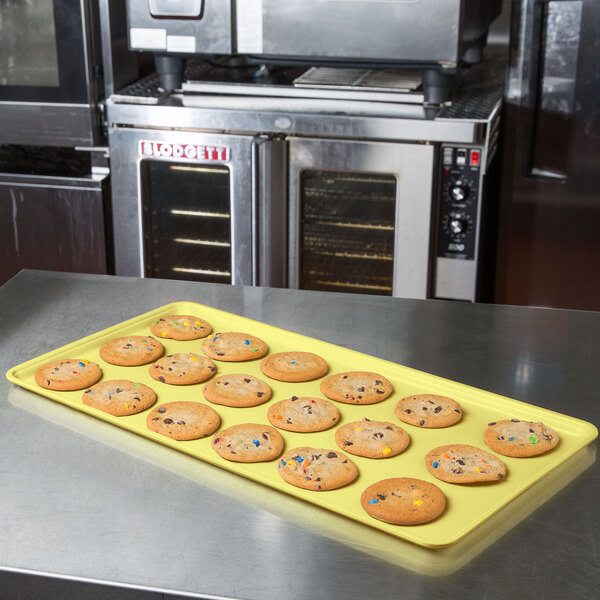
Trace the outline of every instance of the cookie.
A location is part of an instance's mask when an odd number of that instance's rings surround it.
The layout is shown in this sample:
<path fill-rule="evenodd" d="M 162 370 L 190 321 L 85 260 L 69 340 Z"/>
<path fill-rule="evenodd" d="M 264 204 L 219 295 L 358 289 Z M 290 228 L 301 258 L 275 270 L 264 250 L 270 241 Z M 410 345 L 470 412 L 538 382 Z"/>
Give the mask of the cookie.
<path fill-rule="evenodd" d="M 425 458 L 425 464 L 428 471 L 437 478 L 448 483 L 471 483 L 502 480 L 506 475 L 507 469 L 502 460 L 488 452 L 473 446 L 462 444 L 453 444 L 438 447 L 428 452 Z"/>
<path fill-rule="evenodd" d="M 276 380 L 286 382 L 301 382 L 314 380 L 326 374 L 328 367 L 327 362 L 321 357 L 313 353 L 298 351 L 291 352 L 283 352 L 270 355 L 261 361 L 260 366 L 262 372 L 269 377 Z"/>
<path fill-rule="evenodd" d="M 494 451 L 509 457 L 529 457 L 545 453 L 555 447 L 559 441 L 559 435 L 551 428 L 539 422 L 524 421 L 516 419 L 512 419 L 489 423 L 484 435 L 484 442 Z"/>
<path fill-rule="evenodd" d="M 397 403 L 395 411 L 398 418 L 404 422 L 418 427 L 427 428 L 441 428 L 451 426 L 461 420 L 462 416 L 462 409 L 459 403 L 452 399 L 442 396 L 426 394 L 410 396 L 403 398 Z"/>
<path fill-rule="evenodd" d="M 212 332 L 212 328 L 210 324 L 204 320 L 198 317 L 189 315 L 171 315 L 160 318 L 150 325 L 150 329 L 153 334 L 160 338 L 168 338 L 181 341 L 193 340 L 206 337 Z"/>
<path fill-rule="evenodd" d="M 161 356 L 164 350 L 162 344 L 151 336 L 130 336 L 112 339 L 103 344 L 100 349 L 100 357 L 105 361 L 111 364 L 122 366 L 137 366 L 146 364 L 154 361 Z"/>
<path fill-rule="evenodd" d="M 268 347 L 266 343 L 257 337 L 244 333 L 230 332 L 218 333 L 203 341 L 202 345 L 202 350 L 206 355 L 215 360 L 231 362 L 247 361 L 257 359 L 262 357 L 268 352 Z"/>
<path fill-rule="evenodd" d="M 268 384 L 260 379 L 247 374 L 228 374 L 216 378 L 212 380 L 204 386 L 203 393 L 206 400 L 212 403 L 232 407 L 251 407 L 259 405 L 269 400 L 272 392 Z"/>
<path fill-rule="evenodd" d="M 201 403 L 185 401 L 177 401 L 163 404 L 154 409 L 148 414 L 146 422 L 147 428 L 152 431 L 173 439 L 181 441 L 186 440 L 192 440 L 206 437 L 216 431 L 220 424 L 220 418 L 217 412 L 209 406 Z"/>
<path fill-rule="evenodd" d="M 338 409 L 330 402 L 324 399 L 316 397 L 302 397 L 292 396 L 291 398 L 277 402 L 270 406 L 267 415 L 269 422 L 280 429 L 296 432 L 313 432 L 325 430 L 339 422 L 340 416 Z"/>
<path fill-rule="evenodd" d="M 216 433 L 212 443 L 212 448 L 222 457 L 231 461 L 248 463 L 269 461 L 279 457 L 283 449 L 284 443 L 282 436 L 276 429 L 267 425 L 247 423 L 233 426 Z"/>
<path fill-rule="evenodd" d="M 348 423 L 340 427 L 335 434 L 335 440 L 339 447 L 352 454 L 369 458 L 387 458 L 395 456 L 404 451 L 410 442 L 410 436 L 403 429 L 392 423 L 381 421 L 374 421 L 364 417 L 363 420 Z"/>
<path fill-rule="evenodd" d="M 165 356 L 154 363 L 149 369 L 149 373 L 152 378 L 163 383 L 174 385 L 188 385 L 203 382 L 214 374 L 216 370 L 214 363 L 208 358 L 192 353 L 186 354 L 173 354 Z"/>
<path fill-rule="evenodd" d="M 98 364 L 89 361 L 85 359 L 64 359 L 59 361 L 55 361 L 42 366 L 35 372 L 34 377 L 35 382 L 41 387 L 48 389 L 62 391 L 71 391 L 84 389 L 96 383 L 102 377 L 102 372 Z"/>
<path fill-rule="evenodd" d="M 349 404 L 357 404 L 364 405 L 377 403 L 385 399 L 392 393 L 393 389 L 389 381 L 381 375 L 370 372 L 354 371 L 334 374 L 328 377 L 321 382 L 320 388 L 322 393 L 327 397 L 333 400 Z"/>
<path fill-rule="evenodd" d="M 127 380 L 109 380 L 98 383 L 83 393 L 82 400 L 85 405 L 89 406 L 115 416 L 125 416 L 142 412 L 154 404 L 156 400 L 156 393 L 149 387 L 143 384 Z"/>
<path fill-rule="evenodd" d="M 328 449 L 317 449 L 309 447 L 298 447 L 284 453 L 278 462 L 278 472 L 285 481 L 293 485 L 307 490 L 322 491 L 335 489 L 346 485 L 353 481 L 358 475 L 358 469 L 354 463 L 341 452 Z"/>
<path fill-rule="evenodd" d="M 379 481 L 369 486 L 361 495 L 361 505 L 368 514 L 376 519 L 397 525 L 416 525 L 429 522 L 437 518 L 444 510 L 446 502 L 445 495 L 439 487 L 422 479 L 404 478 L 391 478 Z"/>

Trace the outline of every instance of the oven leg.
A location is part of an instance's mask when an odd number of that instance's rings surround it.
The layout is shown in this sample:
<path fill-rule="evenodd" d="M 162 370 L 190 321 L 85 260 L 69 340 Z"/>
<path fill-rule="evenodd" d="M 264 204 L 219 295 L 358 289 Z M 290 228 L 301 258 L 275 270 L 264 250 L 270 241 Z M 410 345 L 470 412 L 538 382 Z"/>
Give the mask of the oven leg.
<path fill-rule="evenodd" d="M 166 91 L 172 91 L 181 88 L 183 77 L 185 59 L 179 56 L 154 54 L 156 70 L 159 75 L 161 87 Z"/>
<path fill-rule="evenodd" d="M 438 69 L 427 69 L 422 71 L 422 80 L 424 91 L 424 101 L 428 104 L 441 104 L 449 99 L 452 85 L 454 81 L 455 71 L 448 72 Z"/>

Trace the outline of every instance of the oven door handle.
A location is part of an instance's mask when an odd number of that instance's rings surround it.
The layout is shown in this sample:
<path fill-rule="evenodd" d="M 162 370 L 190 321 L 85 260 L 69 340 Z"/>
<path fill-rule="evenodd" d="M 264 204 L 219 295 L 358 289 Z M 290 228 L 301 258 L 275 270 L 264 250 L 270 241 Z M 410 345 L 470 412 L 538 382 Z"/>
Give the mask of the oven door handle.
<path fill-rule="evenodd" d="M 276 287 L 287 287 L 287 141 L 271 136 L 262 135 L 253 139 L 251 152 L 252 220 L 252 285 Z"/>
<path fill-rule="evenodd" d="M 262 138 L 255 138 L 252 143 L 251 152 L 251 209 L 252 231 L 251 257 L 252 267 L 252 285 L 255 286 L 259 285 L 259 271 L 258 261 L 259 251 L 258 247 L 259 241 L 259 227 L 258 214 L 259 208 L 260 178 L 259 169 L 260 159 L 259 158 L 260 146 L 266 141 Z"/>
<path fill-rule="evenodd" d="M 569 121 L 573 119 L 576 78 L 579 49 L 579 40 L 581 32 L 582 6 L 581 0 L 535 0 L 532 4 L 532 14 L 531 37 L 529 41 L 529 53 L 526 57 L 530 68 L 527 91 L 527 107 L 523 148 L 524 148 L 522 169 L 524 176 L 547 180 L 564 181 L 568 179 L 568 174 L 564 172 L 565 166 L 555 163 L 552 152 L 545 150 L 550 145 L 559 146 L 567 142 L 565 130 Z M 547 60 L 551 56 L 555 56 L 555 62 L 550 64 L 551 75 L 560 75 L 560 84 L 552 84 L 545 81 L 546 76 Z M 544 132 L 551 131 L 550 137 Z"/>

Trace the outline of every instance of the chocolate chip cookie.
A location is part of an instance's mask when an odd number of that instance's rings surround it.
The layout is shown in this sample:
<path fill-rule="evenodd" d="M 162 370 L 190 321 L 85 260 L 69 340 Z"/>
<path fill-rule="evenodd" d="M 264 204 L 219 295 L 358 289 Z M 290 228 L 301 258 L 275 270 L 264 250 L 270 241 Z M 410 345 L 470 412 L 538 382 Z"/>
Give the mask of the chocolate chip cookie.
<path fill-rule="evenodd" d="M 450 398 L 442 396 L 427 394 L 409 396 L 403 398 L 397 403 L 395 411 L 399 419 L 404 422 L 418 427 L 427 428 L 441 428 L 450 426 L 459 422 L 462 417 L 462 407 L 458 402 Z"/>
<path fill-rule="evenodd" d="M 267 383 L 256 377 L 245 374 L 226 374 L 212 380 L 204 386 L 203 391 L 205 399 L 211 403 L 233 407 L 249 407 L 256 406 L 268 401 L 271 397 L 272 392 L 270 387 Z"/>
<path fill-rule="evenodd" d="M 212 327 L 208 322 L 198 317 L 190 315 L 168 315 L 157 320 L 150 325 L 151 332 L 159 338 L 167 338 L 182 341 L 192 340 L 207 337 L 212 331 Z"/>
<path fill-rule="evenodd" d="M 270 406 L 267 415 L 271 424 L 281 429 L 297 432 L 315 432 L 327 429 L 339 422 L 340 413 L 333 403 L 319 397 L 302 397 L 292 396 L 291 398 L 280 401 Z"/>
<path fill-rule="evenodd" d="M 509 457 L 528 457 L 542 454 L 554 448 L 559 442 L 559 436 L 557 432 L 540 422 L 525 421 L 517 419 L 510 419 L 489 423 L 484 435 L 484 442 L 494 451 Z"/>
<path fill-rule="evenodd" d="M 222 457 L 230 461 L 248 463 L 269 461 L 279 457 L 283 449 L 284 443 L 282 435 L 270 425 L 246 423 L 232 426 L 216 433 L 212 441 L 212 448 Z"/>
<path fill-rule="evenodd" d="M 437 478 L 448 483 L 473 483 L 491 481 L 499 481 L 505 478 L 507 471 L 506 467 L 502 460 L 488 452 L 473 446 L 462 444 L 452 444 L 438 447 L 428 452 L 425 458 L 425 465 L 428 471 Z"/>
<path fill-rule="evenodd" d="M 194 353 L 186 354 L 174 354 L 165 356 L 154 363 L 149 369 L 149 373 L 152 378 L 163 383 L 174 385 L 188 385 L 203 382 L 214 374 L 216 370 L 214 363 L 209 359 Z"/>
<path fill-rule="evenodd" d="M 407 478 L 389 478 L 375 483 L 366 488 L 361 497 L 361 504 L 364 510 L 371 516 L 379 520 L 396 525 L 417 525 L 429 522 L 437 518 L 444 510 L 446 502 L 445 496 L 441 489 L 433 484 L 419 479 Z"/>
<path fill-rule="evenodd" d="M 257 337 L 246 333 L 230 332 L 218 333 L 203 341 L 202 345 L 202 350 L 206 355 L 215 360 L 231 362 L 236 362 L 254 360 L 263 357 L 268 351 L 268 346 L 264 341 Z"/>
<path fill-rule="evenodd" d="M 383 421 L 374 421 L 364 417 L 361 421 L 350 422 L 340 427 L 335 434 L 335 440 L 339 447 L 352 454 L 369 458 L 388 458 L 398 455 L 406 449 L 410 441 L 410 436 L 403 429 L 392 423 Z"/>
<path fill-rule="evenodd" d="M 91 362 L 86 359 L 62 359 L 64 360 L 55 361 L 42 366 L 35 372 L 34 377 L 35 382 L 41 387 L 48 389 L 60 391 L 69 391 L 80 390 L 90 386 L 97 382 L 102 377 L 102 372 L 98 364 Z"/>
<path fill-rule="evenodd" d="M 314 491 L 322 491 L 335 489 L 346 485 L 353 481 L 358 475 L 358 469 L 354 463 L 341 452 L 328 449 L 317 449 L 309 447 L 298 447 L 284 453 L 278 462 L 278 471 L 281 477 L 287 482 L 301 488 Z"/>
<path fill-rule="evenodd" d="M 178 441 L 192 440 L 206 437 L 216 431 L 220 424 L 220 418 L 217 412 L 205 404 L 187 401 L 178 401 L 162 404 L 151 411 L 148 415 L 146 421 L 147 429 Z"/>
<path fill-rule="evenodd" d="M 85 405 L 89 406 L 115 416 L 125 416 L 142 412 L 154 404 L 156 400 L 156 393 L 148 386 L 128 380 L 109 380 L 98 383 L 83 393 L 82 400 Z"/>
<path fill-rule="evenodd" d="M 314 380 L 326 374 L 328 367 L 327 362 L 321 357 L 313 353 L 301 351 L 292 351 L 290 352 L 282 352 L 270 355 L 261 361 L 260 366 L 262 372 L 269 377 L 276 380 L 286 382 L 301 382 Z"/>
<path fill-rule="evenodd" d="M 137 366 L 146 364 L 154 361 L 162 355 L 164 350 L 162 344 L 151 336 L 128 336 L 113 339 L 106 342 L 100 347 L 100 357 L 108 363 L 121 366 Z"/>
<path fill-rule="evenodd" d="M 392 386 L 386 378 L 377 373 L 357 371 L 333 374 L 323 380 L 320 385 L 321 392 L 327 397 L 333 400 L 349 404 L 359 404 L 364 405 L 378 403 L 390 396 L 393 390 Z"/>

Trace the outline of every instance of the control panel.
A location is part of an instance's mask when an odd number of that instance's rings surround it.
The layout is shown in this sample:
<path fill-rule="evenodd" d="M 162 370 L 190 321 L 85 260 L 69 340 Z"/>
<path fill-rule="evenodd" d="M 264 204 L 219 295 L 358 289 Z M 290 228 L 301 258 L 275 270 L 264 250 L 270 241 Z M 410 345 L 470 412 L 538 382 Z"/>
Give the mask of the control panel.
<path fill-rule="evenodd" d="M 482 152 L 480 148 L 465 147 L 443 146 L 441 150 L 441 199 L 439 207 L 437 257 L 460 259 L 475 259 L 475 250 L 480 174 Z"/>

